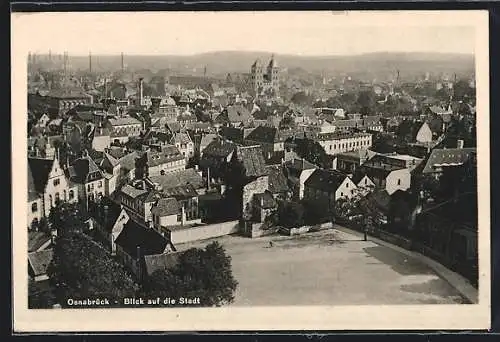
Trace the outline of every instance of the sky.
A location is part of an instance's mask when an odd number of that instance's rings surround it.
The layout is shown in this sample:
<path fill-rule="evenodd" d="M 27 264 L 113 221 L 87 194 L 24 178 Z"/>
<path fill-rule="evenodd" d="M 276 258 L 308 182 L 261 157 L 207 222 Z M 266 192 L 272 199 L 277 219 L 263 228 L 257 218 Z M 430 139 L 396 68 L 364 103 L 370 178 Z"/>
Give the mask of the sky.
<path fill-rule="evenodd" d="M 138 12 L 22 13 L 13 14 L 12 23 L 13 42 L 23 45 L 29 51 L 36 53 L 62 53 L 66 51 L 71 55 L 106 54 L 175 55 L 188 55 L 216 51 L 258 51 L 298 55 L 346 55 L 385 51 L 402 52 L 474 53 L 475 41 L 474 19 L 479 12 L 466 13 L 455 11 L 437 12 L 327 12 Z"/>

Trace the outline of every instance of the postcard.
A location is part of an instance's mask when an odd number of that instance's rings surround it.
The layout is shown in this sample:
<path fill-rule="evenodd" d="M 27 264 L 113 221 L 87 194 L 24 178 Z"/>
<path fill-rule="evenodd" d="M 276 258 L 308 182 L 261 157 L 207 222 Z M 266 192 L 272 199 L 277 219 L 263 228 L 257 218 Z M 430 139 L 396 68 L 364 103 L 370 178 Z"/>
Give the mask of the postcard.
<path fill-rule="evenodd" d="M 12 13 L 13 281 L 14 332 L 217 331 L 262 330 L 424 330 L 489 329 L 490 319 L 489 84 L 488 15 L 487 11 L 194 12 L 112 12 Z"/>

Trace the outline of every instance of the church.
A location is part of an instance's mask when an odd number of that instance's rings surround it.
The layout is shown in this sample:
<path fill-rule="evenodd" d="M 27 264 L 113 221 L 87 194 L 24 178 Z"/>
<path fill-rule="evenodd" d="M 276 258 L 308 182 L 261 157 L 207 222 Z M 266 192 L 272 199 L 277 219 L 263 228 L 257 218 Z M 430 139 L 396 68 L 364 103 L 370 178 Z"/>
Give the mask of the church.
<path fill-rule="evenodd" d="M 251 69 L 251 79 L 252 89 L 256 95 L 270 95 L 273 97 L 279 97 L 279 69 L 276 61 L 273 54 L 266 69 L 263 65 L 260 59 L 258 59 L 252 64 Z"/>

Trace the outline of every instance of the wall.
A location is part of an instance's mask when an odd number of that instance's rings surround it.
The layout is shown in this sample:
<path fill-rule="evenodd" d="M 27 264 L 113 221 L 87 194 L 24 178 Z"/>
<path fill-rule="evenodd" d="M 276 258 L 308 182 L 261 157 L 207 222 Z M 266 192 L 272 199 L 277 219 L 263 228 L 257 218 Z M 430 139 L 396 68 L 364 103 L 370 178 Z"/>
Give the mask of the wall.
<path fill-rule="evenodd" d="M 261 193 L 268 189 L 268 176 L 262 176 L 254 181 L 249 183 L 243 187 L 242 204 L 242 209 L 245 213 L 246 207 L 251 208 L 252 205 L 251 202 L 253 195 L 256 194 Z"/>
<path fill-rule="evenodd" d="M 396 191 L 400 189 L 404 191 L 410 188 L 410 181 L 411 177 L 410 173 L 408 169 L 402 169 L 400 170 L 396 170 L 392 172 L 387 176 L 385 188 L 389 195 L 393 194 Z M 398 181 L 400 181 L 399 183 L 398 185 Z"/>
<path fill-rule="evenodd" d="M 169 173 L 184 170 L 186 166 L 186 161 L 185 159 L 181 159 L 176 161 L 171 162 L 167 162 L 156 166 L 152 166 L 148 168 L 148 172 L 149 176 L 160 176 L 162 171 L 166 174 Z"/>
<path fill-rule="evenodd" d="M 103 149 L 109 148 L 111 143 L 111 138 L 109 135 L 105 135 L 103 136 L 95 136 L 92 141 L 92 145 L 93 149 L 97 151 L 102 152 L 105 150 Z"/>
<path fill-rule="evenodd" d="M 52 168 L 51 172 L 49 174 L 48 181 L 45 188 L 43 204 L 44 208 L 44 216 L 48 216 L 51 208 L 55 205 L 56 194 L 58 194 L 61 201 L 67 200 L 64 194 L 69 195 L 69 183 L 66 177 L 62 168 L 61 168 L 57 159 L 55 159 Z M 59 184 L 55 185 L 54 184 L 55 179 L 59 181 Z M 77 198 L 75 195 L 75 200 Z"/>
<path fill-rule="evenodd" d="M 177 214 L 172 215 L 159 217 L 157 216 L 153 216 L 155 221 L 155 225 L 157 225 L 157 222 L 156 220 L 158 217 L 159 221 L 159 225 L 164 227 L 173 226 L 179 224 L 178 220 L 177 219 Z"/>
<path fill-rule="evenodd" d="M 372 138 L 371 134 L 362 134 L 364 135 L 328 140 L 318 140 L 318 142 L 324 149 L 326 153 L 330 155 L 334 155 L 339 153 L 357 150 L 364 148 L 368 148 L 372 146 Z"/>
<path fill-rule="evenodd" d="M 427 123 L 424 123 L 419 130 L 416 136 L 416 141 L 419 142 L 424 143 L 431 142 L 433 137 L 432 132 L 430 128 Z"/>
<path fill-rule="evenodd" d="M 356 185 L 355 185 L 350 178 L 346 177 L 345 179 L 336 191 L 335 194 L 335 201 L 342 197 L 344 197 L 351 198 L 354 194 L 355 188 L 356 190 Z"/>
<path fill-rule="evenodd" d="M 27 221 L 28 227 L 31 227 L 32 222 L 36 219 L 39 223 L 41 221 L 40 220 L 43 216 L 43 209 L 42 202 L 41 198 L 37 198 L 32 201 L 28 201 L 27 204 Z M 35 202 L 36 204 L 36 211 L 32 212 L 32 206 Z"/>
<path fill-rule="evenodd" d="M 203 240 L 227 235 L 237 233 L 239 230 L 239 221 L 230 221 L 222 223 L 207 225 L 197 226 L 190 228 L 181 229 L 177 230 L 170 230 L 170 237 L 171 241 L 174 245 L 187 242 Z"/>
<path fill-rule="evenodd" d="M 315 170 L 316 169 L 310 169 L 308 170 L 303 170 L 300 175 L 299 180 L 299 199 L 303 199 L 304 197 L 304 191 L 305 187 L 304 185 L 307 180 Z"/>

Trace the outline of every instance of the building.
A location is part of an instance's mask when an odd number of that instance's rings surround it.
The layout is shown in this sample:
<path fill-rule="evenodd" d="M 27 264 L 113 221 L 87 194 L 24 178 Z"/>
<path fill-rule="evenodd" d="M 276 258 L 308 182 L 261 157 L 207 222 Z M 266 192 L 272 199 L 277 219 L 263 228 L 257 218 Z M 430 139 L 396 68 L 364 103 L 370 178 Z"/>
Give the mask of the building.
<path fill-rule="evenodd" d="M 400 190 L 405 191 L 410 188 L 411 182 L 411 172 L 409 167 L 407 167 L 407 161 L 390 158 L 390 156 L 376 155 L 366 162 L 360 167 L 360 173 L 367 176 L 374 183 L 377 188 L 386 190 L 389 195 L 392 195 L 395 191 Z"/>
<path fill-rule="evenodd" d="M 99 206 L 99 209 L 95 218 L 95 224 L 96 230 L 104 241 L 108 244 L 112 255 L 116 255 L 116 244 L 115 242 L 120 233 L 122 232 L 123 228 L 130 218 L 126 210 L 124 209 L 118 204 L 109 200 L 105 200 L 102 206 Z"/>
<path fill-rule="evenodd" d="M 156 176 L 184 170 L 186 166 L 186 159 L 184 155 L 182 155 L 177 147 L 173 145 L 161 146 L 159 149 L 150 149 L 142 154 L 142 156 L 137 159 L 136 163 L 137 171 L 139 172 L 139 176 Z"/>
<path fill-rule="evenodd" d="M 55 159 L 28 158 L 28 166 L 29 170 L 28 175 L 28 191 L 28 219 L 34 220 L 43 217 L 47 217 L 50 213 L 51 208 L 61 201 L 64 202 L 76 203 L 78 199 L 79 190 L 77 185 L 71 182 L 65 174 L 56 155 Z M 31 224 L 33 222 L 27 221 Z"/>
<path fill-rule="evenodd" d="M 106 190 L 104 173 L 97 165 L 93 159 L 86 152 L 84 156 L 74 161 L 74 162 L 68 169 L 69 179 L 78 186 L 78 192 L 80 201 L 85 204 L 87 209 L 88 209 L 90 203 L 97 202 L 105 196 L 107 195 Z"/>
<path fill-rule="evenodd" d="M 143 129 L 143 123 L 135 118 L 129 117 L 118 117 L 116 118 L 110 118 L 107 122 L 107 126 L 116 137 L 128 136 L 129 137 L 138 137 L 141 133 Z"/>
<path fill-rule="evenodd" d="M 356 184 L 345 174 L 335 170 L 315 169 L 305 182 L 304 185 L 304 199 L 308 201 L 316 203 L 321 202 L 326 205 L 331 209 L 333 209 L 337 200 L 341 198 L 350 198 L 355 194 Z"/>
<path fill-rule="evenodd" d="M 463 165 L 470 160 L 474 160 L 476 157 L 476 148 L 457 148 L 451 149 L 433 149 L 426 161 L 422 171 L 422 175 L 428 175 L 437 178 L 443 173 L 443 168 L 450 166 L 456 166 Z"/>
<path fill-rule="evenodd" d="M 52 90 L 44 96 L 41 96 L 41 100 L 49 107 L 49 111 L 61 115 L 65 114 L 66 112 L 79 105 L 89 105 L 93 103 L 93 97 L 79 90 Z"/>
<path fill-rule="evenodd" d="M 421 143 L 431 143 L 434 139 L 434 135 L 427 122 L 423 122 L 416 135 L 416 142 Z"/>
<path fill-rule="evenodd" d="M 182 212 L 181 207 L 178 202 L 175 198 L 160 198 L 151 211 L 152 215 L 154 228 L 160 233 L 162 233 L 162 229 L 171 226 L 175 226 L 181 224 L 182 218 Z"/>
<path fill-rule="evenodd" d="M 309 177 L 318 167 L 302 158 L 302 159 L 295 158 L 285 162 L 284 165 L 286 175 L 289 182 L 291 184 L 293 195 L 296 199 L 304 199 L 305 182 Z"/>
<path fill-rule="evenodd" d="M 265 70 L 260 59 L 258 59 L 252 64 L 250 74 L 251 79 L 250 79 L 253 92 L 257 95 L 261 95 L 271 91 L 277 97 L 279 93 L 279 86 L 280 78 L 278 65 L 273 55 Z"/>
<path fill-rule="evenodd" d="M 248 109 L 242 105 L 238 104 L 234 104 L 236 105 L 231 105 L 227 107 L 215 118 L 214 123 L 224 126 L 239 127 L 248 125 L 253 119 L 253 118 Z"/>
<path fill-rule="evenodd" d="M 258 126 L 249 133 L 244 140 L 248 144 L 257 144 L 261 146 L 263 152 L 266 159 L 270 159 L 275 153 L 284 151 L 284 142 L 288 136 L 281 134 L 277 127 L 262 126 Z"/>
<path fill-rule="evenodd" d="M 335 155 L 333 162 L 333 169 L 340 171 L 347 174 L 355 174 L 360 165 L 361 165 L 375 155 L 377 153 L 365 148 L 362 148 L 354 151 L 345 152 Z"/>
<path fill-rule="evenodd" d="M 170 143 L 176 147 L 180 152 L 186 160 L 188 160 L 194 156 L 194 144 L 191 138 L 188 133 L 184 132 L 177 132 L 179 133 L 174 133 L 171 139 Z"/>
<path fill-rule="evenodd" d="M 340 133 L 331 133 L 317 134 L 316 139 L 319 144 L 323 147 L 326 153 L 330 155 L 334 155 L 345 152 L 351 151 L 355 151 L 361 149 L 369 149 L 372 145 L 372 134 L 368 133 L 351 133 L 344 132 Z"/>

